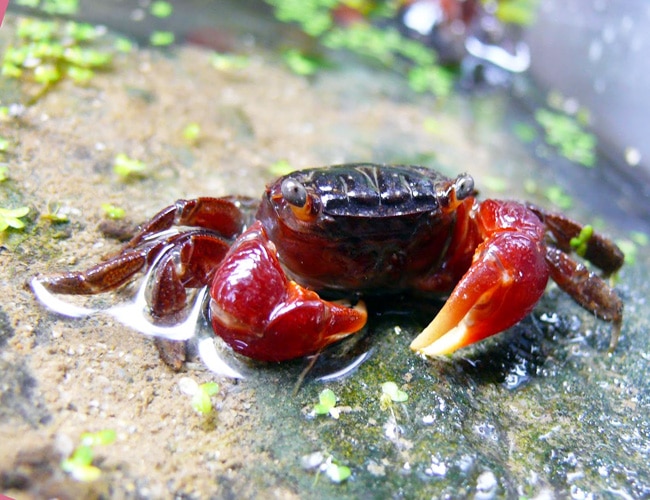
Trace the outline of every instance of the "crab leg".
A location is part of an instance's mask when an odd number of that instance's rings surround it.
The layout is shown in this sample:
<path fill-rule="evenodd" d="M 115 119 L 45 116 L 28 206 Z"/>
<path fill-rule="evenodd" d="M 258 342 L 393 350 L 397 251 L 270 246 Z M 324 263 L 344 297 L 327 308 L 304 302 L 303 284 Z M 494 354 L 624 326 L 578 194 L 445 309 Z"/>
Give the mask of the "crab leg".
<path fill-rule="evenodd" d="M 187 226 L 200 228 L 213 231 L 226 238 L 234 237 L 242 231 L 245 217 L 241 210 L 241 205 L 251 205 L 251 200 L 247 198 L 241 198 L 225 197 L 221 198 L 202 197 L 188 200 L 178 200 L 173 204 L 161 210 L 142 226 L 137 234 L 123 247 L 123 251 L 140 245 L 151 236 L 176 226 Z"/>
<path fill-rule="evenodd" d="M 579 304 L 585 309 L 594 313 L 597 317 L 613 323 L 613 331 L 610 342 L 609 351 L 613 351 L 617 345 L 622 323 L 623 311 L 623 303 L 613 290 L 598 276 L 591 272 L 582 264 L 573 260 L 563 252 L 555 248 L 548 248 L 546 258 L 553 280 Z"/>
<path fill-rule="evenodd" d="M 545 260 L 545 248 L 543 244 L 544 229 L 539 219 L 522 205 L 512 202 L 498 202 L 489 199 L 475 209 L 474 217 L 484 240 L 477 248 L 471 266 L 454 289 L 444 306 L 435 318 L 411 344 L 412 349 L 426 355 L 446 354 L 500 332 L 515 324 L 529 313 L 544 292 L 549 276 L 549 270 Z"/>
<path fill-rule="evenodd" d="M 178 280 L 179 271 L 184 281 L 183 286 L 202 286 L 209 282 L 210 267 L 219 262 L 228 249 L 228 244 L 216 235 L 203 231 L 195 230 L 177 235 L 167 240 L 156 242 L 125 251 L 106 261 L 98 264 L 85 271 L 75 271 L 59 274 L 37 277 L 38 281 L 51 292 L 59 294 L 69 294 L 88 295 L 102 293 L 116 288 L 128 282 L 138 273 L 146 270 L 162 254 L 164 263 L 157 272 L 156 289 L 166 288 L 170 279 Z M 154 291 L 153 302 L 160 302 L 165 300 L 162 289 L 160 292 Z M 166 306 L 159 304 L 160 311 L 165 311 Z M 208 275 L 207 281 L 201 276 Z M 157 300 L 158 295 L 162 296 Z"/>
<path fill-rule="evenodd" d="M 288 279 L 280 264 L 275 247 L 269 240 L 261 223 L 256 221 L 233 246 L 215 273 L 211 291 L 211 317 L 214 330 L 221 337 L 236 351 L 251 358 L 268 361 L 281 361 L 315 353 L 330 344 L 361 329 L 366 322 L 367 314 L 362 304 L 352 308 L 336 303 L 322 300 L 315 292 L 308 290 Z"/>

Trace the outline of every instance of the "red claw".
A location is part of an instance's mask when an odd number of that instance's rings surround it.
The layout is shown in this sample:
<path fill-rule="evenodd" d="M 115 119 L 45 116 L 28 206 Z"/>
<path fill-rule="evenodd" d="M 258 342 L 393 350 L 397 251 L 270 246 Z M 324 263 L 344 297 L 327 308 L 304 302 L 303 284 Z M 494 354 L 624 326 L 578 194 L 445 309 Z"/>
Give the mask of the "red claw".
<path fill-rule="evenodd" d="M 471 266 L 457 285 L 442 309 L 434 319 L 412 343 L 411 348 L 426 355 L 446 354 L 500 332 L 519 322 L 531 311 L 544 292 L 550 272 L 545 260 L 544 228 L 541 222 L 534 214 L 518 203 L 487 200 L 477 208 L 475 216 L 484 241 L 478 246 Z"/>
<path fill-rule="evenodd" d="M 304 288 L 287 278 L 280 264 L 274 245 L 268 239 L 260 222 L 256 222 L 232 247 L 215 273 L 211 290 L 211 317 L 214 331 L 236 351 L 248 357 L 266 361 L 281 361 L 312 354 L 332 343 L 361 329 L 366 322 L 367 314 L 363 305 L 352 308 L 323 300 L 315 293 Z"/>

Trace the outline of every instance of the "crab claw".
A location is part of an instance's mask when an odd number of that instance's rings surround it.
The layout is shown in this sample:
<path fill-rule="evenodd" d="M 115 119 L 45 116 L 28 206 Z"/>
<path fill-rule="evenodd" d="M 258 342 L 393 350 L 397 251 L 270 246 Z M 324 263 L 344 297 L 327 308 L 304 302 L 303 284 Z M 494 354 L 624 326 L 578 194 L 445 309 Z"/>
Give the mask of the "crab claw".
<path fill-rule="evenodd" d="M 211 317 L 214 331 L 236 351 L 248 357 L 265 361 L 282 361 L 315 353 L 328 345 L 361 329 L 366 322 L 367 314 L 362 303 L 353 308 L 333 302 L 324 301 L 314 292 L 306 289 L 288 279 L 280 264 L 274 245 L 268 239 L 261 223 L 256 222 L 234 245 L 224 259 L 216 272 L 211 289 Z"/>
<path fill-rule="evenodd" d="M 488 236 L 478 247 L 471 266 L 457 285 L 439 313 L 411 344 L 411 349 L 428 356 L 448 354 L 506 329 L 523 319 L 533 308 L 543 293 L 549 278 L 549 270 L 545 260 L 545 248 L 542 241 L 542 233 L 533 221 L 532 227 L 499 227 L 489 232 Z"/>

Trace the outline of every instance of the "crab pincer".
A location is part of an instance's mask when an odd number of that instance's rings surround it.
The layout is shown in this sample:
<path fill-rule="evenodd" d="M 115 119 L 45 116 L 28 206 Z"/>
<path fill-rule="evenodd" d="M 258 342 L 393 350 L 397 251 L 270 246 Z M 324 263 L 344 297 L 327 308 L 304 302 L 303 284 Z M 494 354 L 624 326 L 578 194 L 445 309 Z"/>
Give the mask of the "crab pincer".
<path fill-rule="evenodd" d="M 539 218 L 519 203 L 487 200 L 474 208 L 474 215 L 480 234 L 484 239 L 477 247 L 470 267 L 454 289 L 441 310 L 435 318 L 411 344 L 412 349 L 428 356 L 447 354 L 500 332 L 517 323 L 531 311 L 545 290 L 550 273 L 545 261 L 544 228 Z"/>
<path fill-rule="evenodd" d="M 368 319 L 364 304 L 358 303 L 354 308 L 321 299 L 318 294 L 303 287 L 288 278 L 280 264 L 275 246 L 268 238 L 261 223 L 257 221 L 237 240 L 216 271 L 211 289 L 210 313 L 214 332 L 237 352 L 252 358 L 265 361 L 282 361 L 318 352 L 328 345 L 341 339 L 361 329 Z"/>

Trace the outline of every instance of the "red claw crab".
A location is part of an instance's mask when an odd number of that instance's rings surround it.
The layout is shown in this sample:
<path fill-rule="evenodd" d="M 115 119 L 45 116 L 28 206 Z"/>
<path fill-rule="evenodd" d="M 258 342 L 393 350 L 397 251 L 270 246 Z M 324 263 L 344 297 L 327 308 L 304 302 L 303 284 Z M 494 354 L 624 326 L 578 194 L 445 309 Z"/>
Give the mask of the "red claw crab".
<path fill-rule="evenodd" d="M 448 297 L 438 315 L 411 344 L 411 349 L 428 356 L 449 353 L 509 328 L 529 313 L 544 293 L 549 276 L 584 308 L 614 325 L 611 344 L 614 348 L 621 327 L 623 304 L 613 290 L 600 278 L 570 256 L 572 239 L 578 238 L 583 228 L 577 223 L 529 204 L 496 200 L 477 201 L 473 178 L 465 173 L 451 180 L 433 170 L 416 166 L 386 166 L 365 163 L 316 168 L 291 173 L 268 185 L 253 220 L 241 206 L 252 206 L 252 200 L 234 197 L 181 200 L 159 212 L 113 257 L 89 269 L 36 278 L 32 283 L 37 294 L 95 294 L 112 290 L 132 280 L 139 272 L 148 270 L 147 304 L 155 323 L 171 324 L 188 309 L 188 289 L 209 287 L 209 316 L 213 329 L 235 352 L 258 360 L 281 361 L 317 353 L 326 346 L 360 330 L 368 318 L 362 302 L 353 307 L 324 299 L 320 295 L 354 298 L 366 294 L 415 292 Z M 607 276 L 622 267 L 623 254 L 612 242 L 595 233 L 589 236 L 579 253 Z"/>

